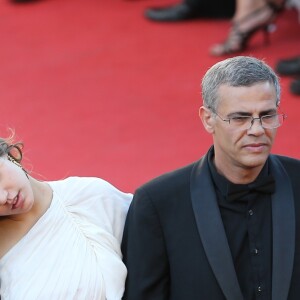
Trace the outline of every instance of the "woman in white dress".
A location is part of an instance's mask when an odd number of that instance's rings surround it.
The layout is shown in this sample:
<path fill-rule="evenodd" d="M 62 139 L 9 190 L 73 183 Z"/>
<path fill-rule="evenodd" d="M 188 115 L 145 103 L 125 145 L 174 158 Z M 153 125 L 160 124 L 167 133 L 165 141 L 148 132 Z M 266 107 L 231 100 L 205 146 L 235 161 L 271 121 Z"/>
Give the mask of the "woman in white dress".
<path fill-rule="evenodd" d="M 22 152 L 22 143 L 15 144 L 10 140 L 0 138 L 0 287 L 1 300 L 11 299 L 16 300 L 55 299 L 118 300 L 122 298 L 127 270 L 122 261 L 120 246 L 125 219 L 132 195 L 120 191 L 102 179 L 89 177 L 71 177 L 63 180 L 48 182 L 38 181 L 28 174 L 21 166 Z"/>

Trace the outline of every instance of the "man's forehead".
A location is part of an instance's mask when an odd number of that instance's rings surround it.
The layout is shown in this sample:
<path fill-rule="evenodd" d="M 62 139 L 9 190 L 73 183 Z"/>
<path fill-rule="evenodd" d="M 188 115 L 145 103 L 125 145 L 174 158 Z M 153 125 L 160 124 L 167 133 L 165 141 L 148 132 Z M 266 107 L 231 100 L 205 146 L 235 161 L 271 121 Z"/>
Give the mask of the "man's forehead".
<path fill-rule="evenodd" d="M 254 87 L 255 86 L 266 86 L 273 87 L 275 91 L 275 87 L 274 83 L 266 80 L 267 81 L 260 81 L 254 82 L 250 84 L 241 84 L 237 85 L 227 82 L 220 84 L 219 88 L 221 89 L 224 88 L 233 88 L 231 89 L 245 88 L 245 89 L 249 88 L 249 89 Z"/>
<path fill-rule="evenodd" d="M 231 111 L 247 111 L 251 110 L 262 111 L 266 111 L 272 109 L 276 109 L 277 105 L 277 98 L 275 88 L 268 86 L 261 86 L 257 88 L 257 85 L 249 87 L 246 86 L 240 87 L 223 86 L 219 91 L 217 105 L 218 108 L 227 108 Z"/>
<path fill-rule="evenodd" d="M 227 84 L 221 84 L 217 92 L 218 99 L 229 98 L 233 96 L 235 97 L 239 97 L 240 96 L 246 99 L 248 94 L 252 96 L 255 95 L 268 94 L 272 95 L 271 99 L 275 98 L 276 101 L 277 97 L 275 85 L 269 82 L 258 82 L 258 83 L 248 86 L 242 85 L 244 86 L 234 86 Z M 253 99 L 249 96 L 249 100 Z"/>

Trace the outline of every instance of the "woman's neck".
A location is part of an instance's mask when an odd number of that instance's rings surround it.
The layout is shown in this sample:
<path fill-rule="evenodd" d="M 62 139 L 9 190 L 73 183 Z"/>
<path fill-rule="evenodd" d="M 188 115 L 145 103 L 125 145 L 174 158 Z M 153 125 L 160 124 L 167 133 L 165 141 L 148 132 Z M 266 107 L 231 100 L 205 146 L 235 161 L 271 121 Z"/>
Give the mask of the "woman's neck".
<path fill-rule="evenodd" d="M 33 190 L 34 199 L 34 203 L 32 207 L 28 212 L 21 214 L 13 215 L 5 217 L 0 217 L 0 258 L 4 255 L 28 233 L 29 231 L 43 215 L 51 205 L 52 197 L 53 193 L 51 187 L 45 182 L 41 182 L 29 176 L 29 180 Z"/>

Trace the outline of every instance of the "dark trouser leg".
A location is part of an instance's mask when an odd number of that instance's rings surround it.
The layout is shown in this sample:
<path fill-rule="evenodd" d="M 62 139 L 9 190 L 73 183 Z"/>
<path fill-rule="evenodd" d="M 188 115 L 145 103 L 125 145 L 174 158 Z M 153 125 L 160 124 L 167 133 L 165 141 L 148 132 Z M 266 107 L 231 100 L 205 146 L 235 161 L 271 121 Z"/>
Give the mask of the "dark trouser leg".
<path fill-rule="evenodd" d="M 198 15 L 201 17 L 216 18 L 230 18 L 233 16 L 235 9 L 235 0 L 184 0 L 184 4 L 185 3 L 194 10 L 196 10 Z"/>

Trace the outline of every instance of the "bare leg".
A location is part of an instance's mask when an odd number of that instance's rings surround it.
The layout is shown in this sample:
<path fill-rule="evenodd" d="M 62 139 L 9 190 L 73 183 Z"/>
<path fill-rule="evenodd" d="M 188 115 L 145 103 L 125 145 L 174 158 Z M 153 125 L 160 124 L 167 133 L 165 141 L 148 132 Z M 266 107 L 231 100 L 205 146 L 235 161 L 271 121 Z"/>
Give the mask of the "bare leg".
<path fill-rule="evenodd" d="M 256 32 L 260 30 L 265 30 L 266 34 L 268 33 L 267 30 L 268 25 L 272 23 L 276 17 L 278 13 L 278 9 L 284 4 L 284 0 L 275 0 L 271 1 L 261 0 L 236 0 L 236 10 L 232 20 L 232 26 L 227 39 L 224 43 L 221 43 L 213 46 L 211 50 L 211 54 L 215 56 L 219 56 L 223 55 L 237 52 L 241 51 L 245 49 L 248 41 L 252 35 Z"/>
<path fill-rule="evenodd" d="M 238 20 L 243 18 L 266 5 L 264 0 L 237 0 L 236 3 L 236 9 L 235 13 L 233 17 L 233 21 L 238 21 Z"/>

